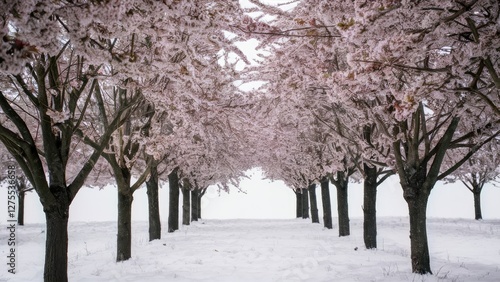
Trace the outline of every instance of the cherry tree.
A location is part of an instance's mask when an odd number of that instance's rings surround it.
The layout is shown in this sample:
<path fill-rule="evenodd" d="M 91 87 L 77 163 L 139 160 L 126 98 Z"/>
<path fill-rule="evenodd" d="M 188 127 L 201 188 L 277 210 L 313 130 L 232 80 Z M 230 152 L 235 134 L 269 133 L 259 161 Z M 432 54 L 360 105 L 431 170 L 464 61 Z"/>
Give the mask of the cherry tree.
<path fill-rule="evenodd" d="M 67 281 L 67 230 L 69 206 L 86 179 L 116 127 L 126 119 L 129 113 L 127 105 L 123 105 L 111 120 L 108 128 L 95 132 L 98 137 L 97 146 L 89 158 L 76 162 L 72 159 L 73 153 L 78 145 L 76 131 L 94 131 L 90 124 L 85 124 L 83 120 L 97 85 L 97 69 L 86 64 L 83 58 L 74 54 L 72 47 L 66 42 L 60 46 L 59 53 L 52 56 L 44 53 L 37 54 L 22 72 L 8 75 L 10 83 L 2 85 L 0 104 L 4 113 L 9 117 L 9 122 L 3 123 L 0 127 L 2 141 L 19 165 L 39 196 L 46 215 L 47 227 L 46 262 L 44 276 L 46 281 Z M 76 175 L 68 174 L 67 168 L 75 163 L 82 163 Z"/>
<path fill-rule="evenodd" d="M 33 71 L 13 76 L 12 84 L 8 86 L 11 90 L 0 93 L 0 105 L 10 120 L 8 128 L 5 123 L 0 126 L 1 140 L 16 160 L 26 176 L 33 185 L 44 207 L 47 221 L 47 241 L 45 279 L 49 281 L 66 281 L 67 227 L 69 205 L 81 187 L 100 155 L 115 128 L 125 120 L 129 113 L 125 105 L 110 122 L 110 126 L 106 130 L 99 132 L 98 146 L 91 156 L 85 160 L 77 175 L 68 182 L 66 170 L 68 164 L 73 165 L 71 158 L 76 142 L 76 131 L 84 130 L 81 118 L 85 113 L 86 109 L 84 101 L 89 101 L 93 95 L 96 82 L 92 82 L 95 72 L 84 73 L 74 76 L 69 76 L 74 68 L 78 69 L 78 65 L 60 66 L 58 58 L 41 55 L 30 67 Z M 16 101 L 21 99 L 32 104 L 30 108 L 19 108 Z M 80 81 L 81 85 L 74 88 L 70 86 L 70 79 Z M 53 248 L 56 243 L 59 248 Z M 47 172 L 49 179 L 45 179 Z"/>
<path fill-rule="evenodd" d="M 154 18 L 155 27 L 150 27 L 141 33 L 111 34 L 116 37 L 99 43 L 103 50 L 110 50 L 112 56 L 118 56 L 119 65 L 112 61 L 110 69 L 113 75 L 113 81 L 123 79 L 122 85 L 131 91 L 140 93 L 151 102 L 158 114 L 175 128 L 192 127 L 193 130 L 178 130 L 169 135 L 160 136 L 164 122 L 156 117 L 156 125 L 149 120 L 146 128 L 139 126 L 140 133 L 131 131 L 129 124 L 124 124 L 124 133 L 113 140 L 119 143 L 110 145 L 111 154 L 103 154 L 113 168 L 115 176 L 127 171 L 124 183 L 129 182 L 131 174 L 128 168 L 137 158 L 141 145 L 148 145 L 147 153 L 158 160 L 165 159 L 171 187 L 171 215 L 169 215 L 169 232 L 178 228 L 175 211 L 175 199 L 178 199 L 178 168 L 182 166 L 182 161 L 187 162 L 193 161 L 185 155 L 186 145 L 193 138 L 197 143 L 201 135 L 189 134 L 201 130 L 196 127 L 204 124 L 191 122 L 190 118 L 197 111 L 204 111 L 200 107 L 200 101 L 214 99 L 219 95 L 224 95 L 227 90 L 217 94 L 227 83 L 228 74 L 217 63 L 225 54 L 218 54 L 222 51 L 241 54 L 224 35 L 223 30 L 229 20 L 228 15 L 237 10 L 238 6 L 230 2 L 194 1 L 189 3 L 172 3 L 172 5 L 144 5 L 141 10 L 133 10 L 141 16 L 147 11 L 158 13 L 166 13 L 165 17 Z M 119 185 L 119 199 L 124 198 L 129 211 L 133 193 L 147 177 L 154 159 L 149 157 L 144 171 L 133 186 Z M 125 217 L 119 221 L 119 236 L 124 233 L 124 246 L 130 246 L 130 212 L 125 212 Z M 129 247 L 124 249 L 123 256 L 118 252 L 117 260 L 127 260 L 130 256 Z M 132 63 L 139 59 L 141 64 L 133 65 L 135 71 L 128 71 L 130 64 L 120 62 L 125 58 Z M 170 145 L 173 152 L 168 151 L 169 158 L 165 158 L 165 149 Z M 114 96 L 122 99 L 124 89 Z M 120 225 L 129 228 L 120 233 Z M 115 163 L 112 156 L 123 160 Z M 181 158 L 176 158 L 176 151 L 180 151 Z M 142 136 L 148 141 L 141 143 Z M 220 75 L 221 81 L 216 80 Z M 125 93 L 125 100 L 129 99 Z M 119 152 L 125 152 L 126 156 Z"/>
<path fill-rule="evenodd" d="M 242 97 L 238 94 L 231 92 L 235 87 L 230 84 L 222 84 L 210 83 L 211 87 L 207 85 L 204 89 L 204 93 L 195 100 L 189 100 L 181 112 L 188 113 L 172 127 L 173 133 L 168 136 L 164 135 L 152 140 L 151 150 L 166 152 L 164 158 L 177 172 L 176 180 L 183 184 L 183 194 L 186 202 L 188 190 L 192 190 L 193 202 L 199 201 L 203 190 L 210 185 L 218 184 L 221 189 L 228 191 L 230 185 L 238 186 L 238 179 L 243 176 L 243 172 L 253 167 L 248 152 L 247 135 L 244 131 L 245 125 L 249 118 L 245 113 L 241 104 Z M 178 205 L 177 200 L 172 203 L 173 198 L 178 199 L 178 187 L 173 187 L 170 212 L 176 213 Z M 179 216 L 173 215 L 171 223 L 174 231 L 177 225 L 176 220 Z M 199 205 L 195 205 L 196 213 L 200 212 Z M 184 220 L 186 224 L 188 212 L 186 209 Z M 219 71 L 219 78 L 223 77 L 223 73 Z M 187 209 L 188 204 L 185 202 L 183 206 Z M 199 215 L 195 215 L 193 219 L 198 219 Z M 165 149 L 158 150 L 158 145 Z M 212 86 L 221 85 L 217 88 Z"/>
<path fill-rule="evenodd" d="M 136 103 L 137 106 L 131 107 L 132 113 L 127 120 L 119 127 L 115 131 L 110 142 L 102 153 L 102 156 L 108 163 L 112 172 L 113 177 L 109 179 L 116 183 L 118 194 L 118 209 L 117 250 L 117 261 L 128 260 L 131 256 L 131 221 L 133 194 L 145 182 L 149 175 L 153 159 L 151 158 L 143 158 L 143 148 L 138 140 L 144 135 L 151 122 L 153 115 L 152 108 L 142 103 Z M 108 89 L 102 87 L 96 94 L 98 102 L 98 119 L 104 129 L 109 127 L 109 117 L 115 116 L 113 109 L 120 108 L 120 105 L 125 105 L 129 104 L 131 100 L 138 100 L 138 96 L 142 96 L 137 89 L 126 89 L 115 87 Z M 97 149 L 98 144 L 89 138 L 84 138 L 84 142 Z M 103 97 L 112 97 L 108 101 Z M 136 179 L 131 179 L 135 175 Z M 112 93 L 103 93 L 107 91 Z"/>
<path fill-rule="evenodd" d="M 372 108 L 374 119 L 392 144 L 394 166 L 398 173 L 410 213 L 412 271 L 419 273 L 430 273 L 425 220 L 427 200 L 434 184 L 465 162 L 475 151 L 499 134 L 495 119 L 485 113 L 494 110 L 486 100 L 463 91 L 461 86 L 471 83 L 477 78 L 488 79 L 483 72 L 467 79 L 468 72 L 478 66 L 470 54 L 467 59 L 462 57 L 471 52 L 477 55 L 490 52 L 489 45 L 476 44 L 471 41 L 462 42 L 460 34 L 475 30 L 474 26 L 483 24 L 484 40 L 490 44 L 496 39 L 489 36 L 491 28 L 495 29 L 495 22 L 490 21 L 498 12 L 498 3 L 477 2 L 471 5 L 452 8 L 428 1 L 417 4 L 402 2 L 372 3 L 368 5 L 355 6 L 352 24 L 348 18 L 340 20 L 342 34 L 356 45 L 362 44 L 367 48 L 359 48 L 351 55 L 350 62 L 352 69 L 339 74 L 345 79 L 336 88 L 338 98 L 346 93 L 340 90 L 354 80 L 366 81 L 350 96 L 352 101 L 371 95 L 384 102 L 387 106 Z M 443 172 L 441 168 L 446 152 L 460 146 L 469 141 L 475 142 L 464 155 L 454 152 L 455 164 Z M 453 46 L 450 54 L 443 53 L 448 46 Z M 490 12 L 477 15 L 481 10 Z M 393 25 L 394 21 L 405 24 Z M 458 34 L 458 38 L 454 37 L 449 34 Z M 378 37 L 386 40 L 377 41 Z M 487 61 L 488 54 L 482 61 Z"/>
<path fill-rule="evenodd" d="M 119 105 L 106 128 L 95 128 L 83 121 L 90 102 L 94 100 L 100 79 L 111 85 L 119 85 L 126 81 L 141 86 L 164 85 L 167 80 L 161 73 L 189 72 L 190 66 L 163 63 L 183 56 L 181 50 L 186 48 L 176 43 L 171 36 L 187 37 L 183 30 L 189 29 L 196 20 L 204 20 L 203 27 L 209 26 L 210 20 L 224 18 L 231 8 L 209 11 L 211 1 L 168 1 L 164 2 L 134 1 L 57 2 L 33 1 L 13 2 L 4 0 L 2 7 L 0 68 L 3 76 L 0 97 L 0 104 L 4 113 L 10 118 L 10 125 L 2 124 L 0 128 L 1 140 L 19 164 L 39 195 L 47 217 L 47 239 L 44 280 L 49 281 L 67 281 L 67 224 L 69 205 L 111 139 L 114 131 L 126 121 L 133 111 L 133 105 L 140 101 L 140 95 Z M 78 174 L 68 184 L 65 171 L 68 166 L 72 150 L 77 142 L 74 137 L 92 139 L 97 145 L 89 158 L 85 160 Z M 216 45 L 229 42 L 224 36 L 206 36 L 206 40 Z M 29 102 L 32 106 L 28 109 L 19 107 L 15 99 Z M 178 28 L 168 34 L 163 28 L 174 27 Z M 179 20 L 186 15 L 191 15 L 186 22 Z M 200 25 L 198 34 L 205 35 Z M 45 170 L 41 158 L 48 164 Z M 31 127 L 31 121 L 40 126 Z M 44 178 L 46 170 L 49 179 Z M 10 131 L 9 125 L 16 129 Z"/>
<path fill-rule="evenodd" d="M 302 210 L 301 217 L 308 217 L 308 205 L 306 196 L 308 191 L 311 204 L 311 209 L 313 222 L 320 222 L 317 215 L 316 200 L 314 191 L 316 183 L 323 179 L 339 166 L 337 161 L 340 157 L 340 152 L 332 145 L 331 134 L 326 133 L 325 125 L 319 122 L 310 111 L 311 101 L 309 95 L 302 99 L 298 94 L 294 100 L 284 96 L 294 97 L 296 93 L 292 90 L 280 97 L 280 92 L 274 92 L 276 87 L 280 87 L 280 83 L 275 83 L 271 80 L 264 88 L 267 94 L 271 93 L 275 95 L 271 104 L 266 98 L 258 108 L 265 109 L 263 117 L 256 116 L 260 122 L 261 126 L 266 129 L 264 136 L 257 140 L 259 148 L 266 148 L 259 155 L 258 164 L 262 166 L 267 176 L 276 179 L 283 179 L 290 187 L 294 187 L 297 197 L 297 208 Z M 321 193 L 324 197 L 325 223 L 330 222 L 331 229 L 331 211 L 328 212 L 330 200 L 327 193 Z M 279 71 L 274 73 L 279 76 Z"/>
<path fill-rule="evenodd" d="M 383 162 L 398 172 L 410 213 L 411 253 L 413 273 L 431 273 L 428 252 L 425 218 L 428 197 L 436 181 L 445 177 L 460 166 L 482 146 L 498 136 L 498 50 L 489 47 L 498 45 L 498 2 L 485 0 L 468 3 L 425 1 L 414 2 L 410 1 L 313 1 L 303 2 L 282 20 L 278 19 L 273 26 L 249 20 L 240 30 L 259 37 L 267 36 L 269 42 L 285 45 L 300 40 L 308 55 L 302 53 L 303 48 L 288 53 L 288 69 L 303 75 L 301 81 L 289 80 L 290 75 L 278 78 L 287 86 L 294 87 L 299 83 L 303 85 L 325 85 L 326 98 L 328 102 L 341 104 L 346 108 L 368 112 L 369 124 L 376 124 L 379 135 L 376 142 L 380 148 L 390 148 L 389 154 L 380 154 L 377 161 Z M 446 170 L 441 169 L 446 153 L 459 147 L 469 148 L 464 154 L 453 153 L 455 163 Z M 262 4 L 258 4 L 264 11 L 280 15 L 284 14 Z M 338 68 L 337 63 L 342 56 L 336 54 L 345 54 L 346 68 Z M 368 160 L 375 150 L 362 151 Z M 360 119 L 353 119 L 352 124 L 358 123 Z"/>
<path fill-rule="evenodd" d="M 481 195 L 484 185 L 490 183 L 494 185 L 498 182 L 498 178 L 500 175 L 500 157 L 498 149 L 499 141 L 498 139 L 494 139 L 489 143 L 484 146 L 474 155 L 448 177 L 445 180 L 452 183 L 458 181 L 462 182 L 468 190 L 472 192 L 474 201 L 475 219 L 479 220 L 483 218 L 481 208 Z M 447 158 L 445 161 L 445 167 L 449 159 L 451 158 Z"/>
<path fill-rule="evenodd" d="M 344 126 L 338 118 L 337 112 L 340 108 L 335 105 L 330 107 L 327 94 L 331 87 L 323 81 L 325 76 L 323 72 L 325 64 L 318 55 L 321 51 L 319 46 L 324 49 L 331 46 L 338 36 L 337 32 L 331 33 L 329 28 L 319 23 L 313 26 L 311 21 L 306 18 L 296 18 L 296 14 L 301 14 L 295 10 L 291 14 L 265 5 L 258 5 L 266 12 L 274 13 L 278 18 L 272 26 L 246 17 L 243 22 L 240 31 L 262 38 L 264 42 L 270 42 L 267 48 L 271 53 L 257 70 L 250 70 L 248 80 L 266 76 L 267 83 L 261 88 L 274 100 L 270 107 L 279 106 L 282 111 L 274 115 L 284 117 L 288 123 L 294 122 L 294 127 L 298 128 L 299 133 L 295 136 L 289 136 L 292 141 L 285 142 L 295 144 L 301 153 L 300 158 L 311 160 L 306 162 L 296 162 L 294 166 L 299 176 L 290 179 L 307 179 L 313 181 L 321 181 L 326 177 L 332 180 L 337 188 L 339 203 L 339 217 L 342 227 L 340 231 L 341 236 L 349 235 L 349 229 L 347 207 L 347 186 L 349 177 L 355 170 L 357 164 L 349 161 L 357 159 L 349 156 L 348 150 L 350 141 L 343 137 Z M 345 68 L 346 63 L 342 61 L 342 52 L 335 52 L 336 59 L 329 64 L 327 71 Z M 288 152 L 284 155 L 291 154 L 297 158 L 296 153 Z M 328 207 L 329 200 L 325 199 L 324 203 Z M 308 187 L 311 183 L 303 183 L 304 187 Z M 323 184 L 323 191 L 327 190 L 327 185 Z M 335 120 L 334 124 L 329 122 Z"/>
<path fill-rule="evenodd" d="M 82 121 L 96 88 L 99 68 L 91 66 L 69 39 L 75 30 L 68 29 L 71 20 L 79 21 L 89 9 L 95 8 L 92 3 L 80 6 L 69 3 L 49 3 L 34 1 L 17 2 L 3 1 L 2 6 L 2 42 L 0 68 L 3 76 L 0 97 L 0 104 L 4 113 L 9 117 L 9 123 L 3 123 L 0 127 L 1 140 L 14 157 L 39 196 L 45 212 L 47 221 L 47 238 L 44 277 L 45 281 L 67 281 L 67 247 L 68 241 L 67 230 L 69 206 L 99 157 L 115 128 L 127 118 L 128 113 L 126 104 L 111 121 L 108 128 L 99 132 L 98 148 L 83 163 L 75 177 L 68 180 L 66 170 L 71 162 L 72 153 L 75 147 L 75 133 L 87 126 Z M 20 108 L 19 100 L 30 106 Z M 71 17 L 76 10 L 80 11 L 75 18 Z"/>

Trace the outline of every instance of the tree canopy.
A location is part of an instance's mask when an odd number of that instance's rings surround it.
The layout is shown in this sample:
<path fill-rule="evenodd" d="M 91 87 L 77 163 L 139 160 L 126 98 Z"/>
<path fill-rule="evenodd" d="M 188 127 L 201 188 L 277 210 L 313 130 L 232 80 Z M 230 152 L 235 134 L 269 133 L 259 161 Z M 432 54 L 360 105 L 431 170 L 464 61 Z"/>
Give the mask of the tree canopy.
<path fill-rule="evenodd" d="M 490 171 L 498 171 L 498 150 L 490 151 L 480 149 L 498 141 L 500 130 L 500 5 L 497 0 L 446 1 L 431 0 L 333 1 L 324 0 L 296 1 L 275 5 L 253 0 L 242 7 L 237 1 L 117 0 L 18 1 L 2 0 L 0 12 L 0 140 L 18 163 L 40 197 L 46 213 L 54 211 L 67 217 L 68 206 L 91 174 L 107 169 L 102 157 L 115 167 L 113 173 L 134 173 L 144 182 L 150 171 L 133 169 L 161 162 L 165 172 L 179 171 L 180 177 L 196 182 L 200 188 L 217 183 L 225 189 L 237 183 L 244 170 L 261 166 L 270 178 L 282 179 L 294 189 L 304 188 L 327 177 L 362 174 L 364 165 L 398 173 L 410 210 L 414 203 L 425 203 L 435 182 L 449 177 L 466 163 L 491 167 Z M 259 62 L 251 62 L 241 47 L 248 40 L 259 40 Z M 259 82 L 260 87 L 245 91 L 237 85 Z M 423 274 L 431 270 L 413 269 Z"/>

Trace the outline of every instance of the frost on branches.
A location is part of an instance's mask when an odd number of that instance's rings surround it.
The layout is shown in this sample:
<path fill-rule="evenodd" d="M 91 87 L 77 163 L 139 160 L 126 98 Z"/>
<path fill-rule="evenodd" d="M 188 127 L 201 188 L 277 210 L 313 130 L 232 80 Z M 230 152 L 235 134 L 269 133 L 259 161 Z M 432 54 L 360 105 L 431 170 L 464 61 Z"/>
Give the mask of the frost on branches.
<path fill-rule="evenodd" d="M 134 131 L 136 122 L 129 122 L 131 117 L 141 119 L 141 114 L 137 112 L 144 100 L 157 103 L 158 114 L 165 113 L 165 126 L 186 126 L 206 101 L 212 103 L 214 114 L 231 105 L 215 103 L 219 96 L 227 94 L 218 83 L 227 83 L 229 72 L 217 81 L 222 71 L 217 70 L 219 60 L 226 58 L 228 53 L 235 53 L 245 60 L 244 56 L 225 35 L 240 6 L 231 1 L 1 1 L 0 105 L 10 121 L 0 125 L 0 139 L 16 159 L 36 189 L 46 212 L 48 228 L 45 279 L 49 281 L 67 281 L 67 249 L 53 247 L 56 242 L 67 247 L 67 224 L 69 205 L 90 174 L 100 156 L 104 154 L 127 170 L 143 160 L 130 152 L 141 151 L 153 136 Z M 181 139 L 174 142 L 184 152 Z M 205 129 L 195 127 L 192 132 L 201 132 Z M 78 163 L 82 166 L 74 170 L 74 163 Z M 199 164 L 190 162 L 186 166 L 191 167 Z M 129 91 L 124 100 L 122 91 Z M 84 159 L 80 162 L 75 162 L 79 157 Z"/>
<path fill-rule="evenodd" d="M 339 136 L 335 115 L 341 107 L 350 116 L 359 118 L 341 119 L 348 129 L 376 126 L 378 134 L 367 150 L 360 152 L 365 159 L 383 161 L 398 172 L 410 212 L 413 272 L 430 273 L 430 268 L 425 227 L 425 211 L 428 196 L 436 181 L 445 177 L 458 168 L 480 148 L 498 136 L 499 132 L 498 120 L 499 90 L 498 78 L 500 50 L 491 46 L 499 46 L 499 1 L 483 0 L 464 2 L 428 1 L 303 1 L 291 12 L 279 11 L 263 4 L 257 4 L 266 12 L 277 17 L 273 23 L 276 30 L 306 30 L 320 25 L 322 33 L 329 32 L 337 37 L 313 36 L 281 33 L 278 40 L 275 33 L 269 47 L 273 52 L 268 61 L 260 70 L 270 77 L 265 90 L 281 98 L 282 103 L 305 100 L 312 112 L 320 113 L 325 104 L 333 112 L 316 115 Z M 454 164 L 445 168 L 442 164 L 446 154 L 455 154 Z M 362 134 L 348 136 L 360 144 L 366 144 Z M 301 113 L 308 107 L 300 107 L 294 119 L 300 120 Z M 462 152 L 456 148 L 469 148 Z"/>

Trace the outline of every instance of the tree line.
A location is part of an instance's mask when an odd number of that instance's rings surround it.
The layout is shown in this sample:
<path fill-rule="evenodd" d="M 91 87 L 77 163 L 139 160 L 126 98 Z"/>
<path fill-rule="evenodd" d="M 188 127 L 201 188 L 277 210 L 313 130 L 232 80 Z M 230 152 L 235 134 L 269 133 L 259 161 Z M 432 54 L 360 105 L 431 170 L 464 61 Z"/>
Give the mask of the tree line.
<path fill-rule="evenodd" d="M 217 184 L 222 190 L 237 185 L 245 170 L 259 165 L 270 179 L 282 179 L 297 193 L 297 215 L 305 216 L 309 200 L 314 221 L 318 221 L 315 188 L 320 183 L 325 204 L 330 181 L 337 188 L 340 236 L 349 235 L 347 208 L 347 190 L 349 179 L 364 179 L 365 244 L 367 248 L 376 248 L 376 189 L 390 175 L 398 175 L 409 210 L 412 271 L 421 274 L 431 273 L 426 227 L 426 211 L 429 195 L 437 180 L 464 181 L 476 195 L 486 182 L 497 178 L 498 170 L 500 57 L 498 29 L 499 3 L 493 0 L 463 2 L 430 0 L 426 1 L 300 1 L 292 8 L 277 7 L 251 0 L 252 7 L 242 7 L 234 1 L 32 1 L 1 1 L 0 98 L 0 140 L 40 199 L 46 216 L 45 281 L 67 281 L 67 259 L 69 206 L 84 185 L 116 184 L 118 193 L 117 262 L 131 258 L 131 208 L 134 192 L 146 183 L 150 212 L 150 239 L 157 239 L 161 233 L 158 211 L 158 182 L 168 179 L 170 192 L 168 232 L 178 229 L 179 192 L 185 196 L 183 223 L 188 223 L 189 208 L 199 218 L 201 196 L 207 186 Z M 252 62 L 236 43 L 258 38 L 262 52 L 259 62 Z M 244 92 L 239 84 L 260 82 L 260 87 Z M 324 214 L 325 223 L 332 224 L 328 214 Z"/>

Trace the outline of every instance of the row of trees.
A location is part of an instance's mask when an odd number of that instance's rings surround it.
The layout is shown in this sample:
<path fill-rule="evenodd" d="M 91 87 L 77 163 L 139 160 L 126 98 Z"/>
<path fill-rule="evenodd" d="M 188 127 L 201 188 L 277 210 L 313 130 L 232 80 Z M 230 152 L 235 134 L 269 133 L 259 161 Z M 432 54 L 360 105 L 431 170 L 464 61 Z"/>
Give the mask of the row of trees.
<path fill-rule="evenodd" d="M 159 179 L 169 176 L 172 194 L 178 192 L 179 182 L 198 199 L 204 187 L 218 182 L 224 187 L 239 176 L 248 164 L 239 161 L 242 150 L 233 150 L 240 141 L 232 137 L 231 131 L 239 130 L 246 115 L 236 114 L 245 104 L 239 100 L 239 91 L 232 83 L 237 77 L 232 64 L 226 62 L 230 53 L 247 60 L 225 33 L 240 11 L 238 3 L 227 1 L 40 1 L 1 1 L 0 96 L 0 140 L 34 188 L 43 206 L 47 221 L 44 281 L 67 281 L 68 214 L 70 205 L 83 185 L 102 185 L 115 182 L 118 190 L 117 262 L 131 257 L 131 207 L 134 192 L 146 181 L 151 207 L 152 238 L 160 234 L 157 197 Z M 169 220 L 169 231 L 178 228 L 174 220 Z"/>
<path fill-rule="evenodd" d="M 376 241 L 369 243 L 376 233 L 375 216 L 376 187 L 392 174 L 397 174 L 409 209 L 412 270 L 416 273 L 431 273 L 426 227 L 426 211 L 428 198 L 436 182 L 442 180 L 468 179 L 478 187 L 477 174 L 488 174 L 488 181 L 498 177 L 498 162 L 500 86 L 498 75 L 500 54 L 499 29 L 500 6 L 497 1 L 482 0 L 472 1 L 302 1 L 294 8 L 287 11 L 255 1 L 250 1 L 256 6 L 246 11 L 259 12 L 273 17 L 248 18 L 240 30 L 249 36 L 261 38 L 263 48 L 271 53 L 259 67 L 248 71 L 247 80 L 265 80 L 262 96 L 273 101 L 262 105 L 268 107 L 271 131 L 293 136 L 274 136 L 273 140 L 281 150 L 262 160 L 269 177 L 283 179 L 291 186 L 305 188 L 327 177 L 334 183 L 341 198 L 349 177 L 364 179 L 365 240 L 367 247 L 376 247 Z M 342 203 L 339 203 L 339 221 L 342 217 Z"/>
<path fill-rule="evenodd" d="M 44 281 L 67 281 L 68 208 L 82 186 L 115 183 L 118 189 L 117 261 L 125 260 L 131 257 L 131 207 L 134 192 L 145 183 L 148 190 L 151 239 L 159 238 L 161 232 L 158 210 L 158 182 L 168 177 L 170 189 L 170 207 L 168 231 L 175 231 L 180 187 L 187 202 L 189 191 L 197 198 L 204 188 L 217 183 L 223 189 L 237 184 L 244 171 L 255 166 L 262 167 L 269 178 L 282 179 L 298 193 L 302 190 L 314 195 L 316 185 L 320 183 L 326 204 L 329 181 L 338 189 L 339 235 L 348 235 L 347 190 L 349 179 L 364 179 L 365 242 L 368 248 L 376 247 L 376 189 L 389 175 L 398 174 L 410 214 L 412 272 L 431 273 L 425 224 L 427 200 L 436 181 L 448 179 L 466 181 L 466 172 L 483 173 L 477 169 L 488 168 L 493 178 L 498 174 L 499 98 L 499 68 L 500 50 L 491 46 L 499 46 L 499 4 L 496 0 L 452 1 L 301 1 L 292 9 L 283 9 L 252 0 L 253 7 L 244 9 L 233 1 L 157 1 L 141 0 L 119 1 L 30 1 L 1 1 L 0 96 L 0 140 L 39 196 L 46 215 L 47 235 Z M 264 52 L 259 63 L 238 71 L 239 62 L 251 63 L 235 42 L 258 38 Z M 237 85 L 261 80 L 263 86 L 244 93 Z M 306 192 L 298 196 L 305 217 Z M 318 220 L 316 204 L 312 201 L 313 220 Z M 323 219 L 331 225 L 331 215 L 325 214 Z"/>

